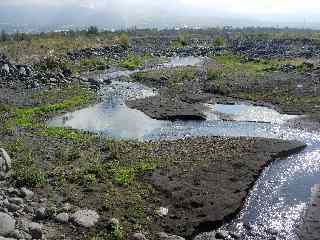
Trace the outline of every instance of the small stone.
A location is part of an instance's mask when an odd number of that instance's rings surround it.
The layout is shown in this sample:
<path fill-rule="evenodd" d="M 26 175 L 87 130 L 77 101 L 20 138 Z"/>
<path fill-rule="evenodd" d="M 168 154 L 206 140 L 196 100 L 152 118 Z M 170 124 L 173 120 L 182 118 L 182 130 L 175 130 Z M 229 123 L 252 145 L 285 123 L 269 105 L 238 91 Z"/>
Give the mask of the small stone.
<path fill-rule="evenodd" d="M 23 197 L 28 200 L 31 200 L 33 198 L 34 194 L 32 191 L 26 188 L 21 188 L 21 192 Z"/>
<path fill-rule="evenodd" d="M 29 230 L 31 235 L 33 239 L 42 239 L 42 227 L 39 223 L 31 222 L 29 225 Z"/>
<path fill-rule="evenodd" d="M 59 214 L 55 217 L 55 220 L 60 223 L 68 223 L 69 219 L 69 214 L 67 213 L 61 213 Z"/>
<path fill-rule="evenodd" d="M 4 236 L 9 234 L 15 230 L 15 219 L 13 218 L 9 215 L 5 213 L 1 213 L 0 211 L 0 235 Z"/>
<path fill-rule="evenodd" d="M 35 210 L 35 218 L 41 220 L 42 220 L 48 217 L 48 213 L 46 208 L 42 207 L 41 207 Z"/>
<path fill-rule="evenodd" d="M 133 233 L 132 240 L 147 240 L 147 239 L 144 234 L 140 233 L 135 233 L 134 235 Z"/>
<path fill-rule="evenodd" d="M 92 210 L 79 210 L 72 215 L 73 222 L 80 226 L 87 228 L 93 227 L 98 221 L 99 217 L 98 213 Z"/>

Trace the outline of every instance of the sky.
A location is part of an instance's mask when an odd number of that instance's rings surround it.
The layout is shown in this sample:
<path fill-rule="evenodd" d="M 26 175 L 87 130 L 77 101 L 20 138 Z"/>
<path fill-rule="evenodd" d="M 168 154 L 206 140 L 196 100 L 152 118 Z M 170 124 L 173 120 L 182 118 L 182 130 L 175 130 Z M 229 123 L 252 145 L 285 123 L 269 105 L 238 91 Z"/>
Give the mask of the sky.
<path fill-rule="evenodd" d="M 209 17 L 244 19 L 260 22 L 279 23 L 309 23 L 320 22 L 320 0 L 228 0 L 0 0 L 0 7 L 4 12 L 6 7 L 28 7 L 32 6 L 34 9 L 55 7 L 56 8 L 64 8 L 81 7 L 97 13 L 102 13 L 106 11 L 114 16 L 121 16 L 121 19 L 126 18 L 130 20 L 144 16 L 153 17 L 167 16 L 174 17 L 196 17 L 200 18 Z"/>

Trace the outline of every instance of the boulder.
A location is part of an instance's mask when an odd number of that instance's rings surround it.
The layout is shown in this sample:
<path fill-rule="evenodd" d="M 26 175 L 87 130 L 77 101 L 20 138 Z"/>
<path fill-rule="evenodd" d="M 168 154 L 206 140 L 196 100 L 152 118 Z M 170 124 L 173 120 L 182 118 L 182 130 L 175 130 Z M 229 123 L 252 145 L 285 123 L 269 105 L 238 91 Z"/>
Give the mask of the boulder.
<path fill-rule="evenodd" d="M 9 215 L 5 213 L 0 212 L 0 236 L 5 236 L 11 233 L 15 230 L 15 219 L 13 218 Z"/>

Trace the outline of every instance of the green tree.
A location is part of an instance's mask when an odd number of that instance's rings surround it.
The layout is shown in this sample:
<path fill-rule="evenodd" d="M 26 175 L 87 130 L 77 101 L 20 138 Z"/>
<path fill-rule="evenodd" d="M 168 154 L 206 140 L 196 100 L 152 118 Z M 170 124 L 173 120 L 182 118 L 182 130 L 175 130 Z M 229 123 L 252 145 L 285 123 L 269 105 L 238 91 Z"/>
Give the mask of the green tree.
<path fill-rule="evenodd" d="M 9 36 L 6 32 L 5 30 L 1 30 L 0 41 L 4 42 L 5 41 L 9 40 Z"/>
<path fill-rule="evenodd" d="M 99 31 L 98 28 L 99 27 L 94 26 L 90 26 L 87 31 L 87 34 L 90 35 L 97 35 Z"/>

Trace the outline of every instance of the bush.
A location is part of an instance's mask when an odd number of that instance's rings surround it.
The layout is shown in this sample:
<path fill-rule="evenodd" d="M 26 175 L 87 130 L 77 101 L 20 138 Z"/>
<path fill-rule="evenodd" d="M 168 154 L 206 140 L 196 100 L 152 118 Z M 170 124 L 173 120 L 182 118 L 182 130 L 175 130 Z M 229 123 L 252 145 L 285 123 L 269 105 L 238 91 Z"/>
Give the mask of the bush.
<path fill-rule="evenodd" d="M 34 162 L 32 158 L 31 153 L 27 153 L 22 157 L 13 162 L 13 169 L 14 171 L 13 176 L 16 181 L 17 186 L 24 186 L 33 187 L 41 185 L 45 182 L 45 177 L 44 175 L 39 168 Z"/>
<path fill-rule="evenodd" d="M 124 34 L 121 34 L 119 38 L 119 42 L 122 46 L 127 47 L 129 46 L 129 38 L 127 34 L 123 33 Z"/>
<path fill-rule="evenodd" d="M 220 36 L 216 38 L 215 38 L 213 42 L 214 46 L 223 46 L 225 44 L 225 40 L 224 37 Z"/>

